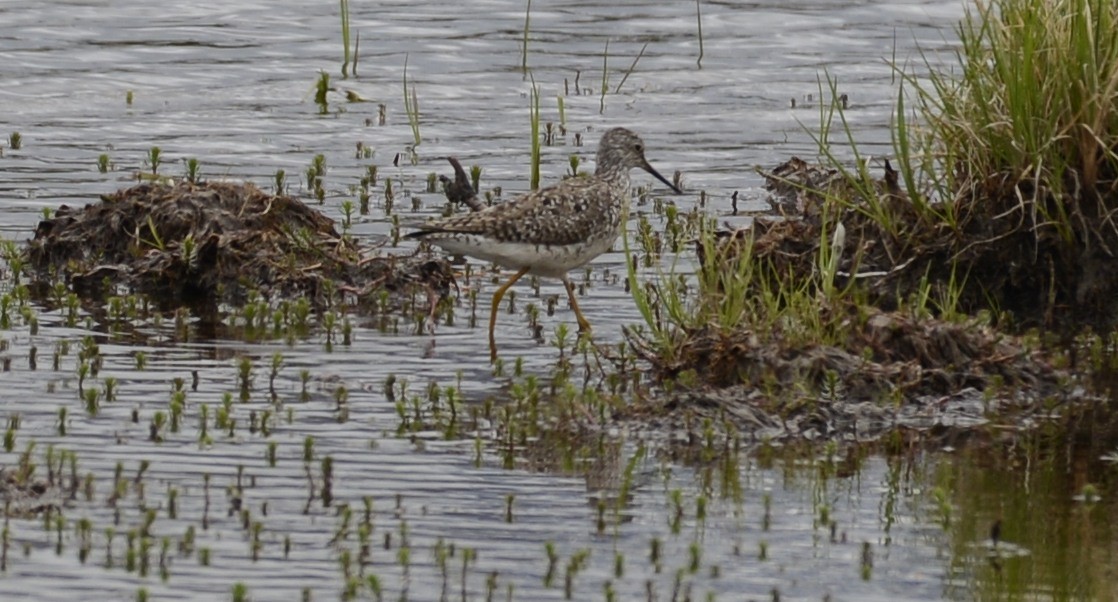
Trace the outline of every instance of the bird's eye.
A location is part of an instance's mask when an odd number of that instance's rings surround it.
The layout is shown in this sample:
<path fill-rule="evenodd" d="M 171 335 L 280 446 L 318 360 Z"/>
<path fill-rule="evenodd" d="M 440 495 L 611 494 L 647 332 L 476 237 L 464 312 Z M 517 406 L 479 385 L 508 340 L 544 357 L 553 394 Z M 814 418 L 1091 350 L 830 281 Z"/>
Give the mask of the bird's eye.
<path fill-rule="evenodd" d="M 643 145 L 639 143 L 637 144 L 635 144 L 634 149 L 638 152 L 643 152 Z"/>

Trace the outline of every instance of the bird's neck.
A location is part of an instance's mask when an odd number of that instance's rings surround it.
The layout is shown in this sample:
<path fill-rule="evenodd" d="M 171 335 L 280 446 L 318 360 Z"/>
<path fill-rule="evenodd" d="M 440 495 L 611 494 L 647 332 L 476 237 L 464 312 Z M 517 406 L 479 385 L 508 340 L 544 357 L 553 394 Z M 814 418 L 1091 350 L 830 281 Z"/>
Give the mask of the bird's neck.
<path fill-rule="evenodd" d="M 610 167 L 610 163 L 602 161 L 600 157 L 595 170 L 595 176 L 614 185 L 621 186 L 628 189 L 630 180 L 629 173 L 629 169 L 625 168 Z"/>

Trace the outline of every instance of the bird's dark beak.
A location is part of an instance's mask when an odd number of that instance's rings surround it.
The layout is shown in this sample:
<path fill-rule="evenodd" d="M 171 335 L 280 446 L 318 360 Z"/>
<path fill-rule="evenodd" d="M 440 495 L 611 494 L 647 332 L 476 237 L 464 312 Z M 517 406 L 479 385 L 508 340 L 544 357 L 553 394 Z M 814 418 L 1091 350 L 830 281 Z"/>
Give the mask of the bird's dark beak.
<path fill-rule="evenodd" d="M 667 186 L 674 192 L 677 194 L 682 194 L 682 191 L 676 186 L 662 175 L 646 161 L 642 164 L 642 168 Z"/>

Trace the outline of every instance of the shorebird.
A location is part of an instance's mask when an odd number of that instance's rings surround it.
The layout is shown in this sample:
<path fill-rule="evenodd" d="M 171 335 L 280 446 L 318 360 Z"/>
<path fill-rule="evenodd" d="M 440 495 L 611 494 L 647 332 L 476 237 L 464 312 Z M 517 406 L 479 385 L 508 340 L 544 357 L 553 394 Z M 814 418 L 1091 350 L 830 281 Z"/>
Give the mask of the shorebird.
<path fill-rule="evenodd" d="M 652 167 L 644 156 L 645 145 L 638 135 L 625 128 L 612 128 L 603 135 L 599 144 L 594 175 L 569 177 L 554 185 L 531 192 L 512 200 L 474 212 L 428 222 L 406 236 L 436 245 L 450 252 L 486 260 L 517 272 L 494 293 L 488 330 L 491 360 L 496 362 L 497 352 L 494 330 L 500 302 L 508 289 L 526 274 L 558 279 L 564 284 L 581 333 L 589 332 L 591 327 L 579 308 L 568 272 L 584 265 L 610 248 L 617 238 L 627 213 L 630 199 L 630 169 L 644 169 L 679 195 L 680 190 Z"/>

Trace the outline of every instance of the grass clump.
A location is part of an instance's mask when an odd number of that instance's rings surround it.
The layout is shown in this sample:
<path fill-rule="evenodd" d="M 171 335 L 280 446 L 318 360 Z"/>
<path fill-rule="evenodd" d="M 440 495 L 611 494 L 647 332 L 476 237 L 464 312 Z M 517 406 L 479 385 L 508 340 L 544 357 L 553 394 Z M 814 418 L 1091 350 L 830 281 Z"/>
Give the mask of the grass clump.
<path fill-rule="evenodd" d="M 673 394 L 663 407 L 686 407 L 686 411 L 773 431 L 795 430 L 793 423 L 835 426 L 845 421 L 875 419 L 829 403 L 840 399 L 877 401 L 876 408 L 898 407 L 977 389 L 985 403 L 1041 412 L 1045 396 L 1067 394 L 1065 379 L 1027 340 L 1003 333 L 1035 326 L 1109 329 L 1118 324 L 1118 272 L 1112 269 L 1118 244 L 1118 116 L 1118 5 L 1100 0 L 981 0 L 958 26 L 957 64 L 938 69 L 925 56 L 923 76 L 897 65 L 902 76 L 893 119 L 894 158 L 884 161 L 881 178 L 858 148 L 844 113 L 837 83 L 829 78 L 819 87 L 836 101 L 821 109 L 818 142 L 824 165 L 813 165 L 796 158 L 764 174 L 781 218 L 756 217 L 750 228 L 728 233 L 706 228 L 698 237 L 699 272 L 692 278 L 674 275 L 640 287 L 630 263 L 630 286 L 647 326 L 628 335 L 632 346 Z M 830 141 L 831 127 L 842 128 L 854 158 L 853 166 L 837 158 Z"/>
<path fill-rule="evenodd" d="M 751 412 L 774 412 L 766 418 L 753 415 L 748 420 L 765 422 L 787 412 L 808 411 L 820 402 L 850 399 L 878 401 L 880 407 L 890 407 L 925 396 L 947 395 L 967 387 L 982 388 L 993 382 L 1027 388 L 1049 383 L 1052 371 L 1021 345 L 998 334 L 988 324 L 972 319 L 953 321 L 931 319 L 931 307 L 946 306 L 958 295 L 926 284 L 923 290 L 897 310 L 886 311 L 868 304 L 862 290 L 852 281 L 843 281 L 838 267 L 847 261 L 837 255 L 844 238 L 836 224 L 827 240 L 807 244 L 817 259 L 810 274 L 792 273 L 763 255 L 770 244 L 788 234 L 774 223 L 801 224 L 801 235 L 808 229 L 802 222 L 759 222 L 755 229 L 724 237 L 707 228 L 698 238 L 699 270 L 694 280 L 672 276 L 640 287 L 630 267 L 630 287 L 647 322 L 642 329 L 627 331 L 631 347 L 652 366 L 660 382 L 675 390 L 704 391 L 701 406 L 674 406 L 719 416 L 723 410 L 752 403 Z M 711 392 L 729 389 L 729 395 Z"/>
<path fill-rule="evenodd" d="M 955 240 L 941 244 L 945 266 L 934 275 L 942 280 L 957 263 L 972 275 L 974 293 L 963 298 L 972 308 L 997 307 L 1013 311 L 1024 325 L 1039 324 L 1077 328 L 1086 323 L 1108 327 L 1114 324 L 1118 283 L 1109 267 L 1118 251 L 1118 226 L 1111 217 L 1118 204 L 1118 4 L 1104 0 L 990 0 L 978 2 L 957 28 L 960 41 L 954 69 L 931 69 L 926 81 L 908 74 L 903 84 L 915 94 L 918 124 L 908 124 L 905 114 L 906 89 L 900 91 L 895 118 L 895 149 L 906 194 L 931 222 L 922 231 L 950 230 Z M 1081 311 L 1056 311 L 1062 307 Z"/>
<path fill-rule="evenodd" d="M 924 76 L 897 65 L 902 77 L 893 119 L 894 164 L 886 160 L 881 179 L 870 176 L 872 167 L 858 149 L 839 102 L 821 111 L 820 147 L 826 165 L 813 167 L 795 159 L 766 174 L 771 190 L 790 205 L 785 215 L 801 220 L 807 227 L 778 225 L 787 234 L 756 252 L 776 262 L 780 270 L 802 275 L 815 270 L 817 241 L 826 238 L 821 214 L 830 213 L 847 231 L 839 280 L 857 281 L 868 302 L 887 310 L 919 294 L 922 288 L 960 285 L 953 309 L 964 313 L 991 312 L 1003 327 L 1111 328 L 1118 322 L 1118 273 L 1110 268 L 1118 251 L 1118 224 L 1111 218 L 1118 201 L 1118 5 L 1098 0 L 989 0 L 972 9 L 958 27 L 960 42 L 955 64 L 940 68 L 924 57 Z M 829 130 L 834 126 L 844 130 L 855 160 L 850 167 L 833 154 Z M 837 83 L 828 79 L 825 89 L 838 99 Z"/>
<path fill-rule="evenodd" d="M 1118 170 L 1118 34 L 1118 4 L 1104 0 L 1026 1 L 995 0 L 977 3 L 958 28 L 961 46 L 957 56 L 962 75 L 958 80 L 943 71 L 932 71 L 931 84 L 917 87 L 921 117 L 927 121 L 926 133 L 931 136 L 919 150 L 938 150 L 938 161 L 925 171 L 948 178 L 947 190 L 961 191 L 992 176 L 1002 176 L 1014 184 L 1029 183 L 1035 197 L 1047 196 L 1047 203 L 1038 204 L 1038 221 L 1061 216 L 1062 233 L 1069 236 L 1074 229 L 1067 219 L 1075 209 L 1067 206 L 1076 201 L 1114 201 L 1113 182 Z"/>

